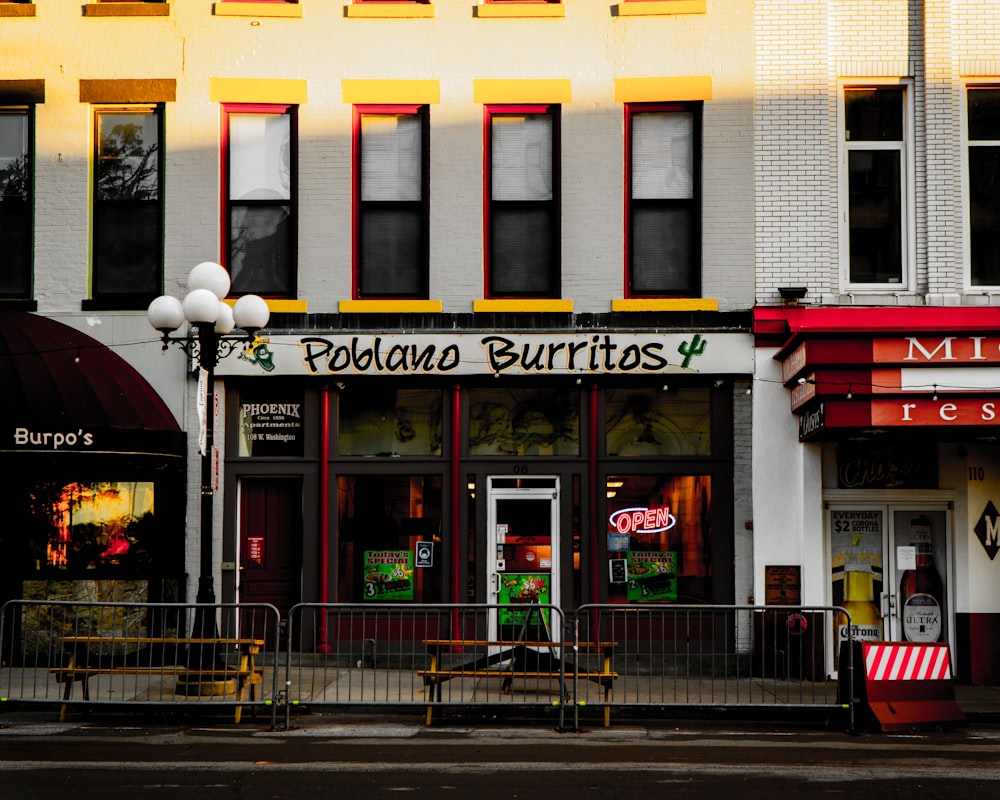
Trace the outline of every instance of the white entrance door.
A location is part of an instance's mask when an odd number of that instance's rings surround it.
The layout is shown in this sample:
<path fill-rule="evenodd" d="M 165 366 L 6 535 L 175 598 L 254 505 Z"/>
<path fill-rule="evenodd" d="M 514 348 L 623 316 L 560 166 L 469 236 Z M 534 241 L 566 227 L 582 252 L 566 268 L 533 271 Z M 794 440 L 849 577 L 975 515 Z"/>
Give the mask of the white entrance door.
<path fill-rule="evenodd" d="M 829 520 L 833 592 L 833 603 L 847 609 L 851 615 L 856 638 L 874 640 L 926 642 L 949 641 L 952 637 L 949 573 L 950 514 L 945 504 L 875 504 L 857 503 L 831 506 Z"/>
<path fill-rule="evenodd" d="M 552 476 L 534 476 L 527 478 L 512 476 L 489 476 L 487 480 L 488 503 L 487 518 L 487 573 L 490 603 L 502 606 L 497 613 L 490 616 L 489 635 L 491 639 L 523 636 L 525 640 L 540 640 L 540 636 L 552 634 L 541 628 L 551 628 L 548 615 L 529 614 L 532 605 L 559 605 L 559 478 Z"/>

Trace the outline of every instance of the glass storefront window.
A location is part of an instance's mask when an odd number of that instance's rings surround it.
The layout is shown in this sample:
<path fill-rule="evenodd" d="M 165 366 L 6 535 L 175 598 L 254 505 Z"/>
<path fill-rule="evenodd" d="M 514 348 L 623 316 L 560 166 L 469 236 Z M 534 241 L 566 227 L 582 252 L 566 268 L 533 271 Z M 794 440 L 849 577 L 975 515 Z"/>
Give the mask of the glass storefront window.
<path fill-rule="evenodd" d="M 337 478 L 338 496 L 338 549 L 339 565 L 338 602 L 433 603 L 442 601 L 442 580 L 444 556 L 441 537 L 442 507 L 442 480 L 439 476 L 379 475 L 342 475 Z"/>
<path fill-rule="evenodd" d="M 607 451 L 609 456 L 706 456 L 711 454 L 710 396 L 708 388 L 694 387 L 671 388 L 667 389 L 608 389 L 606 400 L 606 417 Z"/>
<path fill-rule="evenodd" d="M 343 456 L 440 456 L 442 452 L 442 392 L 432 389 L 406 389 L 353 386 L 340 393 L 339 414 L 339 453 Z"/>
<path fill-rule="evenodd" d="M 73 482 L 36 484 L 30 490 L 31 528 L 28 534 L 29 557 L 34 571 L 55 573 L 68 577 L 85 575 L 104 569 L 103 574 L 125 574 L 149 567 L 153 561 L 158 539 L 154 513 L 154 484 L 150 482 Z"/>
<path fill-rule="evenodd" d="M 579 456 L 580 443 L 579 392 L 574 390 L 472 388 L 469 392 L 469 456 Z"/>
<path fill-rule="evenodd" d="M 712 572 L 711 477 L 703 475 L 610 475 L 606 479 L 608 556 L 612 563 L 610 571 L 609 601 L 615 603 L 671 602 L 684 603 L 710 602 L 712 595 Z"/>

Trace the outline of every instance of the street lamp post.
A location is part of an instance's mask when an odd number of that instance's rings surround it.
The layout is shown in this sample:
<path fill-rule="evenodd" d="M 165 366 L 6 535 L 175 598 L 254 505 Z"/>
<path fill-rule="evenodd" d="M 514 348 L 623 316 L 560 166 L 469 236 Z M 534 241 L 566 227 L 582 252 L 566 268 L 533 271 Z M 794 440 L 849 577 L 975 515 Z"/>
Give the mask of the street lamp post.
<path fill-rule="evenodd" d="M 216 601 L 213 572 L 213 527 L 214 491 L 213 468 L 214 432 L 214 370 L 219 361 L 229 355 L 241 344 L 245 346 L 253 341 L 257 331 L 266 326 L 270 312 L 265 301 L 256 295 L 243 295 L 231 307 L 222 300 L 230 290 L 230 274 L 221 266 L 212 262 L 201 262 L 190 271 L 188 282 L 188 293 L 182 301 L 166 294 L 154 299 L 148 309 L 147 316 L 151 326 L 160 332 L 164 351 L 172 344 L 178 346 L 191 358 L 196 359 L 200 368 L 200 378 L 205 382 L 204 397 L 204 431 L 201 460 L 200 555 L 200 569 L 196 599 L 197 605 L 193 636 L 200 638 L 216 638 L 215 611 L 201 606 L 213 606 Z M 194 327 L 197 335 L 172 336 L 185 322 Z M 243 335 L 233 333 L 235 328 L 243 329 Z"/>

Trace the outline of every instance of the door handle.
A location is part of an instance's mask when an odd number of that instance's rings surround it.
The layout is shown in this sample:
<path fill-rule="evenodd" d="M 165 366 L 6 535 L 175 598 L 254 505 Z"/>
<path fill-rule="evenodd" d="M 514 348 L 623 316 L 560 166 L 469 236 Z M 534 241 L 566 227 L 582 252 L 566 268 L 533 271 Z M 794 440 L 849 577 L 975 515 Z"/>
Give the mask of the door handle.
<path fill-rule="evenodd" d="M 881 614 L 884 619 L 895 614 L 897 601 L 896 595 L 889 593 L 881 593 Z"/>

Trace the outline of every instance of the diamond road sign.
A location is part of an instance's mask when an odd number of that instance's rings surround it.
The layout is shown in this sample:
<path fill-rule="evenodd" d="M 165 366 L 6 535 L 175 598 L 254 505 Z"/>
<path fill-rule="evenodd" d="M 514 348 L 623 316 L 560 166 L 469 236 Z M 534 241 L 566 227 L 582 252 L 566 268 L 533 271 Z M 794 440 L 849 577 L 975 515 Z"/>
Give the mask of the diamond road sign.
<path fill-rule="evenodd" d="M 974 530 L 990 559 L 994 560 L 1000 548 L 1000 513 L 992 501 L 988 501 L 983 512 L 975 526 Z"/>

